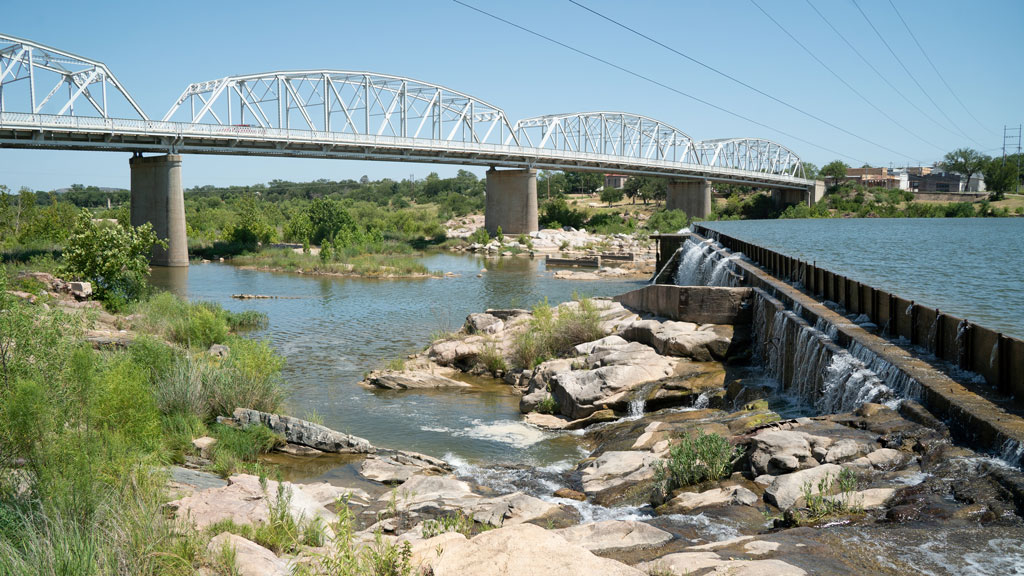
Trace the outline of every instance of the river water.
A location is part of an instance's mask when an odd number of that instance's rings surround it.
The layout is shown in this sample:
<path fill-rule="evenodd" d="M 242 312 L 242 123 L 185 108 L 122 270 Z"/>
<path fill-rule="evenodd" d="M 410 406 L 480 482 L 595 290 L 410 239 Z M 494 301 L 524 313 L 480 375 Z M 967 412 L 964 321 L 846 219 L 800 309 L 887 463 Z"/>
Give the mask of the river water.
<path fill-rule="evenodd" d="M 709 228 L 809 262 L 877 288 L 960 317 L 965 317 L 978 324 L 1024 340 L 1024 218 L 969 219 L 847 219 L 730 221 L 705 223 Z"/>
<path fill-rule="evenodd" d="M 571 281 L 554 279 L 542 261 L 518 257 L 497 260 L 468 255 L 438 254 L 422 258 L 427 268 L 460 275 L 448 278 L 375 280 L 261 272 L 222 264 L 198 264 L 185 270 L 155 269 L 152 281 L 156 286 L 172 289 L 191 300 L 213 301 L 232 311 L 257 310 L 269 315 L 269 329 L 252 333 L 252 337 L 268 339 L 287 360 L 284 376 L 290 394 L 284 412 L 300 417 L 316 412 L 328 427 L 362 437 L 377 446 L 418 451 L 438 457 L 452 456 L 469 462 L 543 465 L 580 459 L 575 436 L 550 434 L 522 424 L 518 406 L 519 396 L 507 385 L 480 378 L 476 387 L 460 391 L 382 391 L 365 389 L 357 384 L 368 370 L 382 367 L 388 361 L 423 349 L 434 332 L 459 329 L 467 314 L 491 308 L 516 307 L 529 308 L 546 296 L 552 305 L 571 299 L 574 292 L 589 296 L 614 296 L 645 284 L 638 280 Z M 230 295 L 240 293 L 261 294 L 288 298 L 267 300 L 234 300 Z"/>

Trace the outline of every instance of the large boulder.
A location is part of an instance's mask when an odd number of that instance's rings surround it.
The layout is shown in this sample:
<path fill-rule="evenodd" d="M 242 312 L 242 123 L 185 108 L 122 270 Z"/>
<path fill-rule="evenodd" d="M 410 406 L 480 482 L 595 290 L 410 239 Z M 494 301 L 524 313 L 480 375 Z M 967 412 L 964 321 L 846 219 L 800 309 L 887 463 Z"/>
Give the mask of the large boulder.
<path fill-rule="evenodd" d="M 487 334 L 496 334 L 504 330 L 505 324 L 503 320 L 489 313 L 472 313 L 467 316 L 465 327 L 470 334 L 480 333 Z"/>
<path fill-rule="evenodd" d="M 571 543 L 556 533 L 531 524 L 519 524 L 485 532 L 465 542 L 453 538 L 439 550 L 438 557 L 431 559 L 428 554 L 425 561 L 429 563 L 434 576 L 450 576 L 472 574 L 476 576 L 516 576 L 530 574 L 553 576 L 588 576 L 599 574 L 606 576 L 645 576 L 646 573 L 616 561 L 599 557 L 583 547 Z"/>
<path fill-rule="evenodd" d="M 828 449 L 832 442 L 830 438 L 817 436 L 794 430 L 765 430 L 760 432 L 751 439 L 750 450 L 750 461 L 752 470 L 755 476 L 765 474 L 778 475 L 816 466 L 827 457 Z"/>
<path fill-rule="evenodd" d="M 672 374 L 676 361 L 658 354 L 650 347 L 635 342 L 631 343 L 595 346 L 592 352 L 575 365 L 583 367 L 561 372 L 552 375 L 549 382 L 550 391 L 561 408 L 562 413 L 572 419 L 583 418 L 600 409 L 628 403 L 630 392 L 641 385 L 658 380 Z"/>
<path fill-rule="evenodd" d="M 639 548 L 648 548 L 662 546 L 673 539 L 672 534 L 643 522 L 620 520 L 609 520 L 578 525 L 554 531 L 570 543 L 581 546 L 595 553 L 602 553 Z"/>
<path fill-rule="evenodd" d="M 726 358 L 733 341 L 733 327 L 708 325 L 699 327 L 691 322 L 644 320 L 639 320 L 623 326 L 619 331 L 619 335 L 628 340 L 650 345 L 660 354 L 684 357 L 699 361 L 721 360 Z"/>
<path fill-rule="evenodd" d="M 482 352 L 485 344 L 484 337 L 475 335 L 464 339 L 442 340 L 431 345 L 427 352 L 427 356 L 436 363 L 443 366 L 462 365 L 472 363 Z"/>
<path fill-rule="evenodd" d="M 243 428 L 254 425 L 263 425 L 283 437 L 287 442 L 310 447 L 324 452 L 339 453 L 372 453 L 377 450 L 365 439 L 335 431 L 324 426 L 289 416 L 277 415 L 250 409 L 238 408 L 233 412 L 235 421 Z"/>
<path fill-rule="evenodd" d="M 816 495 L 820 493 L 819 487 L 822 480 L 829 478 L 834 482 L 843 470 L 842 466 L 835 464 L 824 464 L 819 466 L 779 476 L 774 479 L 765 491 L 764 500 L 782 510 L 787 510 L 804 497 L 803 487 L 808 486 L 812 495 Z"/>

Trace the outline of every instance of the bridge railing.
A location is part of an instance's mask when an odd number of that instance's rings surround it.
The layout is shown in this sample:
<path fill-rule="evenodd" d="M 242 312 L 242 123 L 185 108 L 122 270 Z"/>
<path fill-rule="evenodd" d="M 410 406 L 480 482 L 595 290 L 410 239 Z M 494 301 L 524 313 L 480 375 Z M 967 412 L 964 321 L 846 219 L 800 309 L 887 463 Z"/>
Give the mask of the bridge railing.
<path fill-rule="evenodd" d="M 631 158 L 605 154 L 547 149 L 501 144 L 471 143 L 430 139 L 246 126 L 230 126 L 163 121 L 60 116 L 5 112 L 0 115 L 0 128 L 18 128 L 30 131 L 51 130 L 55 132 L 91 133 L 106 136 L 130 135 L 154 138 L 153 148 L 161 148 L 171 152 L 231 148 L 237 153 L 244 153 L 240 146 L 248 143 L 250 153 L 289 155 L 318 155 L 313 150 L 278 150 L 257 144 L 299 144 L 321 146 L 358 146 L 370 148 L 453 155 L 461 162 L 483 165 L 523 165 L 541 168 L 564 169 L 600 169 L 668 176 L 706 177 L 724 180 L 767 182 L 797 188 L 807 187 L 813 182 L 790 175 L 754 172 L 732 168 L 666 160 Z M 125 149 L 131 145 L 96 142 L 97 147 Z"/>

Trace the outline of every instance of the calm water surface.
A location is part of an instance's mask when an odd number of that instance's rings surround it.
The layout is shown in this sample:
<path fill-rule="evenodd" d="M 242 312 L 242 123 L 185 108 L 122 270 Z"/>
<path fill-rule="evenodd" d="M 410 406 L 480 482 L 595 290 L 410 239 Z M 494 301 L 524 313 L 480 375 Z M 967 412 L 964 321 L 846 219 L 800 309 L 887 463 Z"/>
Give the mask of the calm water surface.
<path fill-rule="evenodd" d="M 851 219 L 732 221 L 706 223 L 710 228 L 806 261 L 816 261 L 817 265 L 867 284 L 1019 338 L 1024 338 L 1024 218 L 970 219 Z"/>
<path fill-rule="evenodd" d="M 594 296 L 612 296 L 638 287 L 645 282 L 615 280 L 592 282 L 556 281 L 541 261 L 522 258 L 486 259 L 473 256 L 438 254 L 422 259 L 429 269 L 461 274 L 454 278 L 402 280 L 378 280 L 320 277 L 252 271 L 221 264 L 192 265 L 186 272 L 165 269 L 157 270 L 152 283 L 181 292 L 191 300 L 215 301 L 232 311 L 257 310 L 268 314 L 270 327 L 252 336 L 269 339 L 287 361 L 285 376 L 291 390 L 287 412 L 300 417 L 315 410 L 327 426 L 369 439 L 376 446 L 414 450 L 441 457 L 447 454 L 477 462 L 547 464 L 580 456 L 573 436 L 550 434 L 522 424 L 517 395 L 507 385 L 487 382 L 467 391 L 398 392 L 367 390 L 357 385 L 364 373 L 391 360 L 423 349 L 435 331 L 459 329 L 467 314 L 490 308 L 531 306 L 545 297 L 553 304 L 571 299 L 573 292 Z M 238 292 L 290 297 L 286 299 L 238 301 L 230 297 Z M 489 270 L 477 277 L 482 268 Z"/>

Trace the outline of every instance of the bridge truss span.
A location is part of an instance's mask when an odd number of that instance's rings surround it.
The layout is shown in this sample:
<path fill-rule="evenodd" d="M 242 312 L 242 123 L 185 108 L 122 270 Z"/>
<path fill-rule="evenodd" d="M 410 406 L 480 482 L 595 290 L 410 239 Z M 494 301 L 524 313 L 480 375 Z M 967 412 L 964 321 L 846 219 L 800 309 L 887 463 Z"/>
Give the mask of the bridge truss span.
<path fill-rule="evenodd" d="M 521 146 L 568 152 L 600 154 L 640 160 L 652 160 L 688 163 L 696 163 L 693 139 L 687 134 L 672 126 L 648 117 L 622 112 L 584 112 L 540 116 L 521 120 L 513 128 Z"/>
<path fill-rule="evenodd" d="M 768 140 L 756 138 L 726 138 L 707 140 L 698 143 L 696 153 L 699 163 L 706 166 L 729 168 L 766 174 L 786 175 L 798 178 L 805 178 L 805 173 L 801 158 L 784 146 Z"/>
<path fill-rule="evenodd" d="M 189 85 L 164 117 L 164 121 L 177 120 L 193 124 L 212 124 L 242 128 L 293 130 L 362 136 L 426 139 L 442 142 L 487 143 L 518 142 L 503 110 L 471 96 L 445 87 L 408 78 L 374 73 L 330 70 L 272 72 L 241 76 L 233 76 Z"/>
<path fill-rule="evenodd" d="M 112 118 L 124 114 L 144 120 L 149 118 L 104 64 L 28 40 L 0 34 L 0 113 L 14 111 L 57 116 Z"/>

